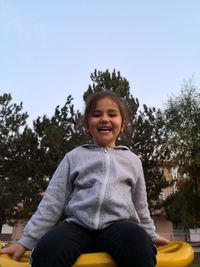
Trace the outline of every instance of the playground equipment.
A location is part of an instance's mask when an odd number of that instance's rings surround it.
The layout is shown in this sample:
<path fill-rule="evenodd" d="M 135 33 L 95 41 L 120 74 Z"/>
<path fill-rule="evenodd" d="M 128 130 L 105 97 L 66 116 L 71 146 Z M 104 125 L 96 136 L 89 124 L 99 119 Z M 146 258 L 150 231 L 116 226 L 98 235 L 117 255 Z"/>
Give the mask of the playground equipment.
<path fill-rule="evenodd" d="M 157 267 L 185 267 L 189 266 L 192 262 L 194 258 L 194 252 L 192 246 L 185 242 L 181 241 L 172 241 L 168 244 L 157 248 L 158 252 L 157 257 Z M 98 253 L 92 253 L 82 254 L 77 260 L 73 267 L 117 267 L 116 263 L 112 259 L 109 254 L 102 252 Z M 11 258 L 5 254 L 0 255 L 0 267 L 29 267 L 29 262 L 30 252 L 27 252 L 21 259 L 20 261 L 16 261 Z"/>

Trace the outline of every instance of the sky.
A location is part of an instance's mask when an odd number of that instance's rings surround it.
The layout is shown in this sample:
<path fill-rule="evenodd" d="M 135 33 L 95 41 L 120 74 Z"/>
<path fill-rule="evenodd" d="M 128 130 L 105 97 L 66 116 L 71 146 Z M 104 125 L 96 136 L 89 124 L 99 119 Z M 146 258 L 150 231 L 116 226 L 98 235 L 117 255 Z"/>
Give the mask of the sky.
<path fill-rule="evenodd" d="M 121 75 L 129 81 L 131 94 L 139 100 L 140 106 L 145 105 L 162 109 L 170 97 L 179 94 L 184 82 L 192 79 L 195 86 L 200 87 L 200 0 L 194 0 L 78 0 L 0 0 L 0 94 L 11 93 L 13 103 L 23 102 L 23 111 L 28 113 L 30 123 L 38 117 L 43 115 L 52 116 L 57 105 L 63 106 L 68 95 L 72 95 L 75 108 L 83 112 L 84 106 L 82 98 L 83 94 L 91 83 L 90 75 L 96 69 L 100 71 L 120 71 Z"/>

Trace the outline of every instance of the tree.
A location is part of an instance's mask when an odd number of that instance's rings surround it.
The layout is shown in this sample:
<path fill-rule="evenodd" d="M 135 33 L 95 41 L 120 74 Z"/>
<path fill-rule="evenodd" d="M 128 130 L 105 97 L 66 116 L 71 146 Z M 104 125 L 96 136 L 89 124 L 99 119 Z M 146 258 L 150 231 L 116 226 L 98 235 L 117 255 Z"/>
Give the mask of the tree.
<path fill-rule="evenodd" d="M 4 165 L 2 165 L 8 155 L 9 151 L 8 146 L 12 143 L 15 138 L 19 136 L 20 132 L 20 129 L 26 124 L 26 120 L 28 116 L 27 113 L 21 113 L 22 109 L 22 102 L 18 105 L 14 103 L 13 105 L 11 102 L 12 98 L 10 94 L 9 94 L 4 93 L 1 97 L 0 95 L 0 148 L 1 152 L 0 156 L 1 166 L 1 170 L 4 171 Z"/>
<path fill-rule="evenodd" d="M 42 168 L 42 176 L 51 177 L 57 166 L 66 153 L 72 149 L 77 146 L 80 138 L 80 130 L 78 126 L 80 116 L 80 112 L 74 110 L 74 106 L 72 103 L 73 99 L 71 95 L 67 97 L 66 103 L 61 109 L 58 105 L 55 109 L 54 115 L 50 118 L 43 116 L 42 118 L 38 117 L 36 121 L 33 122 L 34 126 L 34 130 L 38 137 L 40 150 L 41 150 L 43 154 L 42 159 L 43 164 Z"/>
<path fill-rule="evenodd" d="M 177 228 L 182 228 L 186 229 L 191 228 L 196 228 L 200 227 L 199 218 L 200 220 L 200 213 L 199 208 L 200 198 L 196 195 L 194 193 L 192 184 L 189 179 L 182 179 L 178 181 L 177 186 L 177 191 L 173 194 L 168 197 L 165 202 L 165 208 L 166 214 L 169 220 L 173 222 L 173 225 Z"/>
<path fill-rule="evenodd" d="M 9 184 L 12 184 L 12 196 L 16 196 L 16 202 L 12 204 L 7 215 L 7 219 L 10 223 L 15 222 L 15 219 L 21 219 L 26 218 L 32 214 L 32 209 L 38 201 L 42 193 L 40 187 L 41 183 L 39 179 L 40 178 L 42 159 L 37 136 L 31 129 L 26 126 L 23 131 L 15 140 L 12 145 L 12 153 L 9 157 L 9 161 L 6 167 L 7 167 L 6 175 L 9 177 Z M 36 177 L 38 179 L 32 179 Z"/>
<path fill-rule="evenodd" d="M 192 79 L 190 81 L 184 84 L 179 95 L 169 99 L 165 112 L 166 128 L 168 135 L 168 148 L 171 152 L 169 161 L 173 162 L 174 166 L 178 166 L 177 176 L 179 181 L 177 185 L 178 191 L 170 198 L 176 200 L 176 204 L 180 207 L 181 213 L 179 222 L 182 227 L 191 227 L 199 225 L 200 215 L 199 207 L 192 204 L 191 200 L 198 203 L 200 202 L 200 134 L 200 94 L 197 88 L 192 83 Z M 174 216 L 177 208 L 170 199 L 166 202 L 170 205 L 167 210 L 168 214 L 172 221 L 177 220 Z M 183 198 L 185 203 L 188 202 L 191 206 L 189 209 L 187 205 L 183 205 Z"/>
<path fill-rule="evenodd" d="M 83 97 L 85 101 L 87 96 L 95 92 L 102 91 L 106 91 L 108 90 L 113 92 L 117 94 L 123 101 L 125 105 L 127 110 L 130 114 L 130 119 L 134 118 L 136 114 L 139 104 L 138 99 L 136 99 L 131 95 L 130 90 L 129 82 L 124 78 L 122 78 L 120 72 L 116 72 L 115 68 L 111 74 L 107 69 L 105 72 L 99 71 L 98 72 L 95 68 L 94 73 L 91 73 L 90 77 L 92 81 L 92 85 L 89 85 L 87 91 L 86 90 Z"/>
<path fill-rule="evenodd" d="M 162 112 L 158 109 L 154 108 L 148 108 L 145 104 L 142 111 L 140 110 L 135 120 L 133 136 L 131 145 L 133 150 L 141 158 L 143 165 L 144 170 L 144 174 L 146 181 L 147 191 L 150 209 L 153 214 L 162 207 L 162 203 L 159 201 L 159 196 L 163 188 L 169 186 L 169 183 L 164 176 L 163 168 L 165 164 L 165 160 L 168 154 L 167 150 L 164 149 L 163 145 L 166 141 L 167 136 L 166 135 L 164 125 L 165 127 L 165 123 L 163 119 Z"/>
<path fill-rule="evenodd" d="M 15 152 L 16 152 L 14 148 L 17 140 L 21 134 L 21 132 L 25 126 L 27 117 L 28 117 L 27 113 L 22 113 L 22 103 L 18 104 L 20 105 L 11 103 L 12 99 L 11 95 L 4 93 L 0 98 L 0 152 L 1 150 L 0 157 L 0 230 L 2 225 L 13 212 L 13 208 L 14 208 L 18 201 L 18 195 L 13 193 L 18 190 L 18 184 L 14 178 L 10 176 L 9 172 L 12 164 L 13 164 L 11 158 L 15 156 Z M 16 166 L 16 169 L 19 168 L 19 166 Z"/>
<path fill-rule="evenodd" d="M 0 146 L 5 149 L 1 155 L 0 203 L 0 212 L 1 224 L 6 222 L 15 223 L 15 219 L 26 219 L 32 215 L 36 208 L 43 194 L 54 171 L 66 152 L 77 146 L 81 134 L 76 130 L 79 120 L 80 112 L 74 111 L 74 107 L 72 103 L 72 97 L 68 96 L 65 105 L 61 108 L 57 106 L 54 114 L 50 119 L 45 116 L 37 118 L 33 123 L 33 129 L 28 128 L 26 122 L 27 114 L 22 112 L 22 103 L 19 105 L 15 104 L 11 104 L 12 96 L 7 94 L 0 98 L 1 102 L 0 119 L 1 117 L 1 139 Z"/>
<path fill-rule="evenodd" d="M 163 121 L 160 112 L 153 108 L 151 109 L 144 105 L 144 111 L 138 111 L 139 105 L 139 101 L 131 95 L 129 83 L 125 78 L 122 78 L 120 72 L 116 72 L 115 70 L 111 73 L 107 70 L 103 72 L 95 70 L 91 75 L 92 85 L 89 85 L 88 90 L 84 94 L 84 100 L 89 95 L 95 92 L 108 90 L 114 92 L 122 99 L 129 114 L 131 132 L 127 135 L 122 135 L 120 138 L 120 143 L 126 145 L 140 156 L 143 164 L 150 206 L 152 212 L 158 208 L 158 197 L 162 189 L 168 185 L 160 168 L 162 163 L 160 155 L 161 153 L 161 146 L 164 137 L 163 130 Z"/>

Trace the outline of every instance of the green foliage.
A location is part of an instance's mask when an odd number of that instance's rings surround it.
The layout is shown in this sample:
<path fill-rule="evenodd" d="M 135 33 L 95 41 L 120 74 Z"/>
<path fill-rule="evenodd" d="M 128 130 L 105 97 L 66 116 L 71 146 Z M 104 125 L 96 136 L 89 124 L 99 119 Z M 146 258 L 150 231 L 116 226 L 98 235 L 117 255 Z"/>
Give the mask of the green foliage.
<path fill-rule="evenodd" d="M 199 210 L 200 197 L 194 193 L 193 186 L 190 181 L 191 180 L 185 179 L 187 180 L 180 180 L 178 183 L 177 187 L 177 191 L 169 197 L 168 198 L 165 202 L 165 208 L 168 219 L 173 222 L 174 226 L 177 227 L 182 227 L 186 229 L 191 228 L 199 228 L 200 226 L 200 208 Z"/>
<path fill-rule="evenodd" d="M 25 124 L 28 116 L 27 113 L 23 113 L 21 112 L 22 108 L 22 103 L 19 104 L 21 105 L 13 104 L 11 102 L 12 98 L 10 94 L 3 94 L 0 98 L 0 151 L 1 173 L 3 174 L 5 167 L 6 160 L 12 152 L 10 148 L 15 140 L 17 139 L 20 134 L 20 131 Z"/>
<path fill-rule="evenodd" d="M 78 136 L 79 132 L 76 129 L 79 119 L 80 113 L 74 111 L 74 107 L 72 104 L 72 96 L 68 97 L 65 104 L 62 108 L 56 107 L 54 115 L 50 119 L 43 115 L 43 118 L 39 118 L 35 121 L 33 130 L 27 127 L 26 122 L 27 114 L 22 112 L 22 104 L 11 104 L 12 96 L 4 94 L 0 99 L 1 101 L 0 117 L 2 122 L 0 130 L 0 146 L 4 148 L 1 154 L 1 160 L 0 165 L 1 169 L 0 184 L 0 225 L 5 222 L 14 223 L 16 219 L 30 217 L 36 208 L 51 177 L 60 160 L 63 158 L 64 154 L 76 146 L 78 142 Z"/>
<path fill-rule="evenodd" d="M 22 113 L 22 102 L 19 105 L 11 103 L 12 99 L 11 95 L 4 93 L 0 98 L 0 152 L 1 150 L 0 157 L 0 229 L 3 222 L 5 222 L 8 218 L 12 218 L 14 213 L 14 208 L 17 204 L 19 200 L 19 195 L 15 192 L 19 192 L 20 187 L 16 177 L 12 176 L 11 173 L 14 172 L 19 176 L 20 174 L 20 166 L 15 164 L 12 160 L 19 156 L 19 152 L 16 148 L 19 140 L 22 136 L 27 117 L 28 117 L 27 113 Z"/>
<path fill-rule="evenodd" d="M 34 129 L 38 137 L 40 150 L 43 152 L 43 175 L 50 177 L 59 163 L 66 153 L 77 145 L 77 141 L 78 133 L 77 131 L 80 114 L 78 111 L 74 112 L 74 107 L 72 103 L 73 98 L 69 95 L 65 104 L 61 109 L 59 106 L 56 107 L 55 112 L 51 119 L 46 117 L 47 116 L 39 117 L 34 123 Z"/>
<path fill-rule="evenodd" d="M 17 135 L 21 126 L 25 125 L 27 117 L 28 117 L 27 113 L 21 113 L 22 107 L 22 103 L 18 104 L 20 105 L 10 103 L 12 99 L 11 95 L 6 93 L 1 96 L 0 97 L 0 140 L 8 141 L 10 138 L 15 137 L 16 133 Z"/>
<path fill-rule="evenodd" d="M 146 180 L 147 192 L 150 205 L 150 209 L 153 213 L 156 209 L 160 209 L 162 205 L 158 200 L 161 192 L 163 188 L 169 186 L 169 184 L 164 176 L 163 170 L 164 162 L 167 156 L 167 151 L 163 149 L 163 145 L 166 141 L 166 135 L 164 129 L 164 125 L 165 125 L 161 111 L 154 108 L 148 108 L 145 104 L 143 107 L 143 111 L 139 111 L 139 112 L 135 120 L 133 137 L 132 142 L 132 150 L 136 152 L 140 157 L 142 161 L 144 170 L 144 175 Z"/>
<path fill-rule="evenodd" d="M 195 86 L 194 86 L 191 81 L 185 83 L 179 96 L 170 99 L 165 111 L 166 131 L 168 134 L 168 148 L 171 152 L 170 159 L 174 166 L 178 166 L 178 170 L 177 177 L 181 186 L 179 183 L 178 191 L 166 202 L 169 206 L 167 209 L 168 215 L 174 223 L 177 223 L 177 216 L 178 212 L 176 208 L 180 208 L 179 224 L 185 227 L 198 224 L 199 216 L 199 207 L 195 204 L 198 199 L 199 202 L 200 194 L 200 121 L 200 94 Z M 173 198 L 177 202 L 173 205 Z"/>

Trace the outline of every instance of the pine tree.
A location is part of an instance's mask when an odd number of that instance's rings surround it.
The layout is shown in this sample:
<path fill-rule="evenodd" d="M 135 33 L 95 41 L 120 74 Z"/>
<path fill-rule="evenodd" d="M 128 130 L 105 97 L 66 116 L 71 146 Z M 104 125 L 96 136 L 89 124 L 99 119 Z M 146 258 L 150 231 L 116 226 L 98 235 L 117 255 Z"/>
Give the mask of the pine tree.
<path fill-rule="evenodd" d="M 27 114 L 22 112 L 22 103 L 18 104 L 12 103 L 12 98 L 10 94 L 4 93 L 0 98 L 0 152 L 1 150 L 0 157 L 0 230 L 2 225 L 2 224 L 6 222 L 8 218 L 12 218 L 14 213 L 14 209 L 19 201 L 19 195 L 15 192 L 19 192 L 20 186 L 19 182 L 16 177 L 12 176 L 11 173 L 14 167 L 15 172 L 20 172 L 20 165 L 14 166 L 13 158 L 17 156 L 17 152 L 15 148 L 17 143 L 26 124 Z"/>

